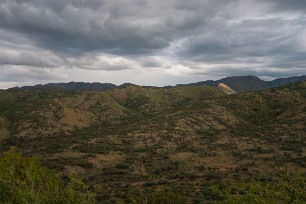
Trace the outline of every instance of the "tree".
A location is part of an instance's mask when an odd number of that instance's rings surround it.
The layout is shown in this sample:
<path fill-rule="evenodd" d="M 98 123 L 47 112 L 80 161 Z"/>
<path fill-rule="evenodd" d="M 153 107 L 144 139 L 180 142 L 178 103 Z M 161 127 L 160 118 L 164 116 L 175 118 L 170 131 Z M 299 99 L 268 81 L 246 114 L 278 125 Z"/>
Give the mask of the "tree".
<path fill-rule="evenodd" d="M 306 178 L 297 173 L 291 173 L 284 169 L 279 167 L 275 167 L 276 171 L 276 176 L 279 178 L 274 182 L 270 183 L 266 183 L 258 182 L 247 187 L 242 190 L 243 194 L 241 195 L 233 195 L 229 194 L 227 190 L 227 203 L 306 203 Z"/>
<path fill-rule="evenodd" d="M 15 149 L 11 149 L 1 155 L 0 160 L 0 203 L 45 203 L 50 204 L 71 203 L 75 204 L 90 203 L 95 203 L 94 196 L 85 184 L 76 178 L 70 178 L 70 182 L 66 185 L 60 182 L 60 181 L 56 174 L 41 165 L 38 159 L 32 158 L 22 157 L 20 153 Z"/>

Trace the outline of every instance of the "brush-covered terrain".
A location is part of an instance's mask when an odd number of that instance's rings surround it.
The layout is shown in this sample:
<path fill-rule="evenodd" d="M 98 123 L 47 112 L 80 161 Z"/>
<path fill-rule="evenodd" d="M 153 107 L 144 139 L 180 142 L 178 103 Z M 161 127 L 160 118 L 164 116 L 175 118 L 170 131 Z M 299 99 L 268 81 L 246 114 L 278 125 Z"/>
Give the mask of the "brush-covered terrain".
<path fill-rule="evenodd" d="M 37 156 L 45 166 L 58 172 L 63 178 L 68 175 L 75 175 L 91 186 L 96 195 L 97 202 L 104 203 L 127 202 L 140 197 L 163 191 L 172 192 L 184 197 L 186 202 L 195 203 L 220 201 L 224 198 L 219 189 L 229 188 L 232 195 L 241 195 L 240 189 L 254 182 L 273 182 L 277 180 L 274 165 L 301 174 L 304 179 L 306 172 L 306 82 L 303 82 L 257 92 L 229 94 L 217 88 L 205 86 L 180 86 L 169 88 L 148 88 L 133 86 L 108 90 L 102 92 L 90 91 L 72 91 L 50 88 L 31 90 L 13 89 L 0 91 L 0 141 L 2 153 L 15 145 L 25 156 Z"/>

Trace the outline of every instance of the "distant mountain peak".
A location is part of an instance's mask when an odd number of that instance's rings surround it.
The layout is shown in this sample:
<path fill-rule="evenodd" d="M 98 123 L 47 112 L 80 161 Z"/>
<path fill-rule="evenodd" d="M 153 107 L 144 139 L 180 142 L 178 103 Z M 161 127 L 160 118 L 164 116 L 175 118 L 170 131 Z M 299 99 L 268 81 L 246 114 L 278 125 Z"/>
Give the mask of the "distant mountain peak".
<path fill-rule="evenodd" d="M 130 86 L 137 86 L 135 84 L 129 83 L 124 83 L 120 85 L 119 84 L 118 88 L 126 88 Z"/>
<path fill-rule="evenodd" d="M 229 87 L 236 92 L 242 92 L 257 91 L 272 88 L 281 86 L 293 83 L 305 81 L 306 77 L 305 75 L 299 76 L 295 76 L 286 78 L 282 78 L 276 79 L 272 81 L 265 81 L 253 75 L 250 75 L 246 76 L 232 76 L 226 77 L 218 80 L 212 81 L 214 80 L 201 81 L 196 83 L 186 84 L 180 84 L 176 86 L 195 86 L 206 85 L 216 87 L 221 83 L 222 83 Z"/>
<path fill-rule="evenodd" d="M 175 86 L 198 86 L 205 85 L 219 88 L 223 90 L 231 90 L 232 93 L 240 92 L 257 91 L 277 87 L 297 82 L 301 82 L 306 80 L 306 75 L 289 77 L 287 78 L 279 78 L 272 81 L 265 81 L 253 75 L 246 76 L 236 76 L 228 77 L 217 80 L 210 80 L 187 84 L 179 84 Z M 66 90 L 79 91 L 103 91 L 111 89 L 120 88 L 125 88 L 131 86 L 139 86 L 134 84 L 129 83 L 125 83 L 118 86 L 110 83 L 90 82 L 76 82 L 72 81 L 67 83 L 49 83 L 44 85 L 40 84 L 33 86 L 15 87 L 10 89 L 35 90 L 47 88 L 58 88 Z M 154 88 L 154 86 L 141 86 L 146 87 Z M 166 88 L 170 88 L 173 86 L 167 86 Z"/>

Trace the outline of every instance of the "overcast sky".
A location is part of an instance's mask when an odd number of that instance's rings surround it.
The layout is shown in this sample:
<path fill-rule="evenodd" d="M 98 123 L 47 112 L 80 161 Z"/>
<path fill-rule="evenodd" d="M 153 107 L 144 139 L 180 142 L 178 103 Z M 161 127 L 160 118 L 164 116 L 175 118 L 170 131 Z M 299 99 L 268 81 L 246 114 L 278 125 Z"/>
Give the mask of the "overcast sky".
<path fill-rule="evenodd" d="M 193 82 L 209 79 L 218 79 L 226 76 L 239 75 L 256 75 L 265 79 L 306 74 L 306 0 L 300 0 L 117 0 L 0 0 L 0 88 L 4 88 L 42 83 L 76 81 L 95 82 L 108 82 L 118 84 L 129 82 L 141 85 L 164 85 Z"/>

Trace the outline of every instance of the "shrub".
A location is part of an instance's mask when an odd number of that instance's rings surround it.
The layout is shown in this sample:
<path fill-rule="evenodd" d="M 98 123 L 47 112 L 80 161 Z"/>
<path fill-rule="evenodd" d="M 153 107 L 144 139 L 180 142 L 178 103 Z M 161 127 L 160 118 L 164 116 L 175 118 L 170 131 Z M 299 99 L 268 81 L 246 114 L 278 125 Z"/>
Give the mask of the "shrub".
<path fill-rule="evenodd" d="M 133 194 L 129 194 L 128 199 L 128 203 L 135 204 L 185 204 L 187 201 L 185 194 L 181 192 L 170 192 L 165 190 L 162 190 L 157 192 L 153 192 L 150 194 L 142 195 L 144 194 L 137 195 Z"/>
<path fill-rule="evenodd" d="M 67 185 L 63 185 L 59 180 L 56 174 L 41 165 L 38 159 L 22 157 L 20 153 L 15 149 L 11 149 L 5 153 L 0 158 L 0 203 L 54 203 L 58 204 L 63 203 L 72 203 L 76 204 L 87 203 L 94 203 L 94 195 L 88 191 L 88 186 L 87 186 L 79 180 L 70 177 L 70 181 Z"/>
<path fill-rule="evenodd" d="M 281 168 L 276 168 L 277 174 L 279 178 L 276 182 L 272 182 L 266 183 L 258 182 L 243 189 L 242 191 L 242 195 L 232 195 L 228 194 L 227 201 L 229 203 L 306 203 L 306 182 L 305 178 L 296 173 L 290 173 L 286 170 Z"/>

